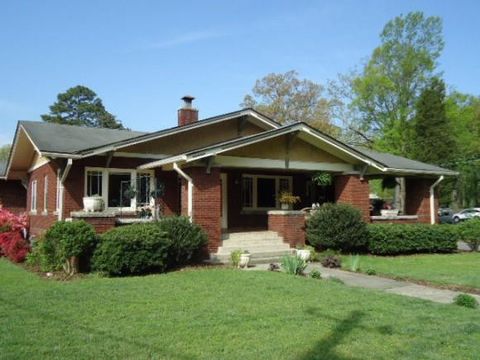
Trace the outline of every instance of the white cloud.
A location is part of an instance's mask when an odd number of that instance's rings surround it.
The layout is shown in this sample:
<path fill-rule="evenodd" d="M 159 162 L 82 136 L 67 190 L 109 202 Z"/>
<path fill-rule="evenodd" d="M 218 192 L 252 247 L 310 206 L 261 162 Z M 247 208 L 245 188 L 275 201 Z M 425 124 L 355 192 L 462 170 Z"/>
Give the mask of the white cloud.
<path fill-rule="evenodd" d="M 216 32 L 208 31 L 198 31 L 194 32 L 187 33 L 174 37 L 170 39 L 157 42 L 153 42 L 149 44 L 149 48 L 161 49 L 173 47 L 205 40 L 217 38 L 224 36 L 224 35 Z"/>

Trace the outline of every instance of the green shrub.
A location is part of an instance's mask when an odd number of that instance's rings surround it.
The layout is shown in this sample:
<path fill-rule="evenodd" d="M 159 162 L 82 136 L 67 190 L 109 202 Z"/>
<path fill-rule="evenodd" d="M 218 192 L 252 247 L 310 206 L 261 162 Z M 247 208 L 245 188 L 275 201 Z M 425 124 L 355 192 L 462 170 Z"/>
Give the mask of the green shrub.
<path fill-rule="evenodd" d="M 469 247 L 471 251 L 478 251 L 480 243 L 480 219 L 474 218 L 457 225 L 456 224 L 457 228 L 459 239 L 465 242 Z"/>
<path fill-rule="evenodd" d="M 201 227 L 194 223 L 192 223 L 188 217 L 181 216 L 163 217 L 157 224 L 162 231 L 165 232 L 172 241 L 168 253 L 168 268 L 174 268 L 182 266 L 189 263 L 194 259 L 200 256 L 200 252 L 205 248 L 208 240 L 207 236 Z"/>
<path fill-rule="evenodd" d="M 37 247 L 39 254 L 38 256 L 41 260 L 41 264 L 44 270 L 57 270 L 69 263 L 69 261 L 72 257 L 81 258 L 88 255 L 96 243 L 96 233 L 92 226 L 84 221 L 61 221 L 56 223 L 47 230 L 42 239 L 40 239 Z"/>
<path fill-rule="evenodd" d="M 465 307 L 470 308 L 477 308 L 478 306 L 478 301 L 472 296 L 468 294 L 458 294 L 454 299 L 454 304 Z"/>
<path fill-rule="evenodd" d="M 316 279 L 321 279 L 321 275 L 320 271 L 316 270 L 312 270 L 309 275 L 311 278 Z"/>
<path fill-rule="evenodd" d="M 324 249 L 326 248 L 344 251 L 363 250 L 367 243 L 367 238 L 368 234 L 366 225 L 362 218 L 361 211 L 347 204 L 334 204 L 326 203 L 313 212 L 307 223 L 307 229 L 306 233 L 309 243 L 317 248 Z"/>
<path fill-rule="evenodd" d="M 236 268 L 239 267 L 240 260 L 242 252 L 242 250 L 235 250 L 230 253 L 230 259 L 232 266 Z"/>
<path fill-rule="evenodd" d="M 45 272 L 57 270 L 55 266 L 56 261 L 50 261 L 48 253 L 55 254 L 54 250 L 50 251 L 44 247 L 46 243 L 43 237 L 40 237 L 32 241 L 32 245 L 30 253 L 26 256 L 26 264 L 30 266 L 37 267 L 42 271 Z M 61 268 L 61 263 L 57 265 Z"/>
<path fill-rule="evenodd" d="M 369 268 L 364 272 L 368 275 L 376 275 L 376 270 L 372 268 Z"/>
<path fill-rule="evenodd" d="M 137 224 L 119 227 L 110 230 L 102 235 L 100 242 L 95 251 L 93 259 L 93 266 L 94 270 L 102 272 L 112 276 L 135 275 L 156 272 L 164 272 L 167 268 L 167 261 L 172 241 L 166 232 L 161 229 L 156 223 L 150 223 L 148 224 Z"/>
<path fill-rule="evenodd" d="M 282 268 L 284 269 L 287 274 L 294 275 L 303 275 L 304 271 L 307 267 L 307 263 L 303 260 L 296 256 L 288 255 L 282 257 L 281 264 Z"/>
<path fill-rule="evenodd" d="M 380 255 L 391 255 L 415 253 L 447 253 L 456 251 L 458 236 L 454 226 L 450 225 L 409 224 L 370 224 L 368 227 L 369 238 L 368 249 L 370 253 Z"/>

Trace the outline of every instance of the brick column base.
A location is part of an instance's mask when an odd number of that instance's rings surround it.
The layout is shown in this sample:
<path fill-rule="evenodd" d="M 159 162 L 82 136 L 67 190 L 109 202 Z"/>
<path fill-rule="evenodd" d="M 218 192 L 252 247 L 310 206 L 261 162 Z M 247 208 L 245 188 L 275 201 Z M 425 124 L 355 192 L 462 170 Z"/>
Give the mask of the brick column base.
<path fill-rule="evenodd" d="M 430 187 L 437 179 L 405 178 L 406 187 L 405 210 L 407 215 L 418 215 L 418 222 L 425 223 L 430 223 Z M 435 222 L 438 223 L 438 209 L 439 205 L 438 198 L 438 186 L 435 189 L 435 202 L 434 204 Z"/>
<path fill-rule="evenodd" d="M 344 203 L 349 204 L 359 209 L 362 213 L 365 222 L 370 222 L 370 211 L 369 188 L 368 180 L 364 179 L 360 179 L 359 175 L 342 175 L 334 177 L 335 197 L 335 203 Z"/>
<path fill-rule="evenodd" d="M 290 247 L 294 248 L 298 245 L 300 246 L 305 245 L 305 214 L 301 211 L 293 211 L 273 210 L 268 212 L 268 230 L 277 232 L 281 236 L 283 237 L 284 241 L 290 245 Z"/>

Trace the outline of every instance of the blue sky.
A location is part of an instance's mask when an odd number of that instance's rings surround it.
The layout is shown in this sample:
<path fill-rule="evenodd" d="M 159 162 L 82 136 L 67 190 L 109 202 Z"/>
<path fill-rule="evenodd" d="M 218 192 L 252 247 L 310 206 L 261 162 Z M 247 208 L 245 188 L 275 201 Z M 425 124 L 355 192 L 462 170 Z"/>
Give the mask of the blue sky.
<path fill-rule="evenodd" d="M 106 107 L 129 128 L 148 131 L 176 125 L 176 111 L 184 94 L 194 94 L 202 118 L 238 109 L 244 95 L 250 91 L 256 79 L 272 72 L 284 72 L 295 68 L 302 76 L 321 83 L 360 64 L 379 43 L 379 33 L 388 20 L 402 13 L 417 10 L 443 18 L 446 46 L 439 63 L 448 85 L 458 90 L 478 95 L 480 75 L 480 28 L 478 24 L 480 1 L 370 1 L 342 0 L 316 1 L 258 1 L 253 0 L 231 1 L 87 1 L 19 1 L 0 2 L 0 143 L 11 142 L 17 120 L 38 120 L 54 101 L 58 93 L 78 84 L 89 86 L 102 98 Z"/>

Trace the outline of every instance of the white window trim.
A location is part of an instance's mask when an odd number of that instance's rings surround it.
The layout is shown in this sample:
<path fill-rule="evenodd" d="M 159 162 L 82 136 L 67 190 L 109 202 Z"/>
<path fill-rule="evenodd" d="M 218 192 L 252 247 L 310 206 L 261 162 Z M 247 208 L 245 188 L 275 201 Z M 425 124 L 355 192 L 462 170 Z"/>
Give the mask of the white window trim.
<path fill-rule="evenodd" d="M 61 188 L 61 175 L 60 169 L 57 169 L 56 182 L 56 199 L 55 212 L 57 215 L 60 211 L 60 206 Z"/>
<path fill-rule="evenodd" d="M 242 178 L 252 178 L 252 207 L 244 207 L 242 202 L 242 211 L 266 211 L 271 210 L 280 209 L 280 204 L 278 196 L 276 196 L 276 205 L 274 208 L 270 207 L 258 207 L 257 197 L 257 182 L 258 178 L 266 178 L 275 179 L 275 194 L 279 194 L 280 188 L 280 180 L 283 179 L 288 181 L 289 185 L 289 192 L 292 192 L 293 184 L 293 176 L 269 175 L 246 174 L 242 174 Z"/>
<path fill-rule="evenodd" d="M 37 212 L 37 180 L 33 180 L 31 184 L 31 195 L 30 193 L 31 199 L 31 205 L 30 209 L 32 214 L 36 214 Z"/>
<path fill-rule="evenodd" d="M 43 214 L 47 214 L 48 212 L 48 196 L 49 186 L 48 175 L 45 175 L 44 178 L 44 184 L 43 203 Z"/>
<path fill-rule="evenodd" d="M 109 174 L 122 173 L 130 173 L 130 177 L 131 183 L 136 189 L 137 169 L 108 168 L 96 167 L 85 167 L 84 172 L 84 196 L 87 196 L 87 177 L 89 171 L 97 171 L 102 173 L 102 198 L 104 202 L 106 210 L 119 211 L 135 211 L 137 207 L 136 201 L 136 197 L 131 200 L 131 207 L 108 207 L 108 192 L 109 194 L 108 182 Z M 153 189 L 155 185 L 154 170 L 141 170 L 140 173 L 148 173 L 151 175 L 150 182 L 150 188 Z M 150 206 L 154 206 L 154 200 L 151 196 L 150 201 Z"/>

